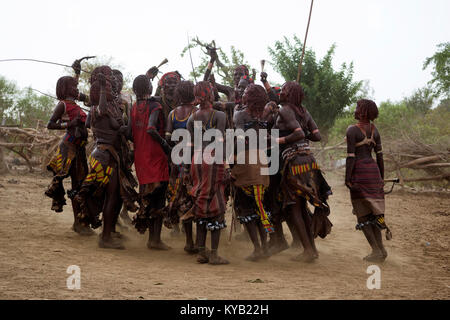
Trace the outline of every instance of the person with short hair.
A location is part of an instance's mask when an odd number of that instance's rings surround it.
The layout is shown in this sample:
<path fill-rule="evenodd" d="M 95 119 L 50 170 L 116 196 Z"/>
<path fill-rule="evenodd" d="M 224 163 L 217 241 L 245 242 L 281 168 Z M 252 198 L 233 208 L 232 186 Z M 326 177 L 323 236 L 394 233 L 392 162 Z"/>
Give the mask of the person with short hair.
<path fill-rule="evenodd" d="M 134 144 L 134 162 L 137 176 L 139 183 L 139 198 L 140 208 L 133 222 L 137 230 L 141 233 L 145 233 L 146 229 L 149 228 L 149 238 L 147 244 L 148 249 L 163 250 L 171 249 L 161 239 L 161 233 L 163 222 L 163 209 L 165 208 L 166 192 L 169 178 L 168 163 L 168 159 L 171 149 L 164 138 L 164 116 L 162 106 L 151 96 L 152 90 L 152 86 L 149 78 L 143 74 L 134 79 L 133 86 L 133 90 L 136 96 L 136 101 L 131 110 L 130 124 L 128 126 L 128 135 L 132 140 Z"/>
<path fill-rule="evenodd" d="M 282 176 L 281 185 L 283 204 L 282 212 L 287 222 L 292 226 L 292 230 L 296 232 L 301 241 L 304 251 L 292 260 L 311 263 L 318 258 L 318 252 L 316 248 L 314 239 L 318 236 L 324 238 L 331 230 L 332 225 L 328 218 L 331 211 L 327 202 L 328 196 L 332 194 L 331 189 L 323 176 L 319 166 L 310 149 L 309 141 L 320 141 L 321 137 L 319 129 L 309 112 L 302 104 L 304 93 L 302 87 L 296 81 L 291 81 L 284 84 L 281 89 L 280 96 L 281 107 L 274 128 L 279 129 L 279 140 L 282 162 Z M 311 204 L 314 208 L 314 215 L 310 212 L 307 203 Z"/>
<path fill-rule="evenodd" d="M 226 228 L 225 217 L 226 205 L 225 190 L 225 186 L 230 176 L 230 169 L 228 165 L 223 163 L 217 163 L 214 158 L 216 154 L 202 154 L 209 142 L 203 141 L 200 149 L 194 148 L 194 152 L 190 168 L 192 183 L 191 196 L 193 197 L 194 205 L 193 211 L 197 225 L 198 262 L 216 265 L 221 264 L 228 264 L 229 262 L 218 255 L 218 251 L 221 229 Z M 196 84 L 194 88 L 194 93 L 197 103 L 199 103 L 199 110 L 193 113 L 188 120 L 187 127 L 191 135 L 192 142 L 194 142 L 194 122 L 201 122 L 202 126 L 202 131 L 205 132 L 210 129 L 216 129 L 220 131 L 222 135 L 221 139 L 224 144 L 226 117 L 225 113 L 213 109 L 213 103 L 214 99 L 213 90 L 209 82 L 201 81 Z M 207 231 L 211 231 L 211 252 L 208 254 L 205 247 Z M 200 156 L 201 163 L 196 163 L 195 159 Z"/>
<path fill-rule="evenodd" d="M 87 226 L 82 225 L 77 217 L 80 210 L 79 205 L 73 200 L 80 187 L 88 171 L 85 146 L 87 142 L 88 134 L 85 124 L 87 115 L 75 101 L 80 100 L 88 103 L 88 97 L 77 90 L 78 80 L 81 68 L 77 59 L 74 64 L 75 77 L 65 76 L 58 79 L 56 87 L 56 94 L 59 101 L 55 108 L 47 126 L 48 130 L 65 130 L 66 132 L 55 154 L 47 165 L 47 169 L 53 173 L 53 178 L 51 183 L 45 193 L 48 197 L 52 198 L 52 209 L 56 212 L 62 212 L 66 201 L 64 196 L 65 192 L 63 185 L 63 180 L 70 175 L 72 187 L 67 193 L 72 203 L 74 218 L 72 229 L 81 235 L 92 235 L 93 231 Z"/>
<path fill-rule="evenodd" d="M 189 171 L 185 171 L 183 165 L 171 163 L 170 164 L 170 170 L 169 184 L 167 192 L 168 204 L 168 209 L 166 223 L 171 228 L 176 228 L 181 220 L 186 239 L 186 243 L 184 249 L 187 253 L 192 254 L 198 253 L 198 249 L 193 240 L 193 215 L 191 210 L 193 205 L 192 198 L 189 193 L 191 187 L 191 182 L 189 178 Z M 170 145 L 172 133 L 176 130 L 181 129 L 187 129 L 187 123 L 191 115 L 199 109 L 195 106 L 194 85 L 192 81 L 182 81 L 176 86 L 175 95 L 179 104 L 180 105 L 169 113 L 167 121 L 166 134 L 166 139 Z"/>
<path fill-rule="evenodd" d="M 372 262 L 380 262 L 385 260 L 387 256 L 387 252 L 382 241 L 381 230 L 386 229 L 386 237 L 390 240 L 391 234 L 384 220 L 385 207 L 384 192 L 383 188 L 384 184 L 384 165 L 380 133 L 372 122 L 378 117 L 378 108 L 374 101 L 366 99 L 361 99 L 357 101 L 357 106 L 355 112 L 355 117 L 358 121 L 358 124 L 349 126 L 346 133 L 347 149 L 345 184 L 349 189 L 353 208 L 353 213 L 356 215 L 358 223 L 356 229 L 361 230 L 364 234 L 372 249 L 371 253 L 363 259 Z M 372 157 L 372 150 L 376 155 L 376 162 Z"/>

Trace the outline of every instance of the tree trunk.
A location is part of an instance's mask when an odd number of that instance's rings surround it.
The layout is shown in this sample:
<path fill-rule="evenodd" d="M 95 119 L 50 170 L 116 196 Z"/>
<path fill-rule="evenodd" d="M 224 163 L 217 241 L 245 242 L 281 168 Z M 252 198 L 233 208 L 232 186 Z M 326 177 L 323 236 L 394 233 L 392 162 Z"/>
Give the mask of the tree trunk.
<path fill-rule="evenodd" d="M 9 172 L 9 170 L 6 163 L 5 158 L 5 153 L 2 146 L 1 148 L 0 146 L 0 174 L 4 174 Z M 0 141 L 2 141 L 2 138 L 0 138 Z"/>

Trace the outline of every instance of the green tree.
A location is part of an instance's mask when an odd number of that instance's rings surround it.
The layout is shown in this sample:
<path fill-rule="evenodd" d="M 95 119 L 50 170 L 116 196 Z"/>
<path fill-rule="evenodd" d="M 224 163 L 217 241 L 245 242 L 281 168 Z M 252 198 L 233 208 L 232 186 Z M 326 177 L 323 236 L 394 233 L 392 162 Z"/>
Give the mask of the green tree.
<path fill-rule="evenodd" d="M 0 124 L 6 124 L 6 122 L 9 122 L 8 110 L 13 106 L 14 101 L 14 97 L 18 91 L 16 85 L 8 80 L 2 76 L 0 76 Z"/>
<path fill-rule="evenodd" d="M 233 87 L 233 78 L 234 68 L 238 65 L 246 65 L 251 70 L 252 70 L 250 66 L 246 61 L 243 52 L 237 49 L 233 46 L 231 46 L 229 55 L 220 48 L 216 49 L 219 59 L 215 64 L 212 72 L 218 75 L 220 78 L 216 80 L 220 83 Z M 203 76 L 207 68 L 208 63 L 210 59 L 208 55 L 208 47 L 215 47 L 215 42 L 207 43 L 196 38 L 191 38 L 190 44 L 184 48 L 181 54 L 182 57 L 189 53 L 188 50 L 196 48 L 201 50 L 204 54 L 201 58 L 200 64 L 189 74 L 191 80 L 197 79 L 197 81 L 203 80 Z"/>
<path fill-rule="evenodd" d="M 432 88 L 427 87 L 415 90 L 411 96 L 403 99 L 403 101 L 407 107 L 421 114 L 427 113 L 431 108 L 433 104 L 435 96 L 434 96 Z"/>
<path fill-rule="evenodd" d="M 438 50 L 432 57 L 428 57 L 425 61 L 423 67 L 424 70 L 431 65 L 434 67 L 432 73 L 433 78 L 428 84 L 432 85 L 436 96 L 442 96 L 445 98 L 450 98 L 450 42 L 438 44 Z"/>
<path fill-rule="evenodd" d="M 48 121 L 56 104 L 56 100 L 47 96 L 37 94 L 33 92 L 31 88 L 26 88 L 20 92 L 20 94 L 16 95 L 14 105 L 11 111 L 14 120 L 24 127 L 35 127 L 39 120 L 46 124 Z"/>
<path fill-rule="evenodd" d="M 25 127 L 35 127 L 38 120 L 46 123 L 50 117 L 53 109 L 56 103 L 56 100 L 50 97 L 39 94 L 37 94 L 30 88 L 19 90 L 14 83 L 0 76 L 0 124 L 7 125 L 19 125 Z"/>
<path fill-rule="evenodd" d="M 353 63 L 348 64 L 342 63 L 340 70 L 333 70 L 332 61 L 336 46 L 333 44 L 322 59 L 318 60 L 313 50 L 309 49 L 305 50 L 300 82 L 305 92 L 305 99 L 304 104 L 314 118 L 320 129 L 324 137 L 323 142 L 326 143 L 329 130 L 332 128 L 336 118 L 343 113 L 345 107 L 349 106 L 355 102 L 360 97 L 359 92 L 363 85 L 363 81 L 353 81 Z M 296 81 L 298 69 L 298 64 L 300 60 L 303 46 L 301 40 L 295 35 L 292 40 L 284 37 L 283 41 L 276 41 L 273 47 L 269 47 L 269 53 L 273 60 L 272 64 L 275 70 L 281 74 L 286 81 Z"/>

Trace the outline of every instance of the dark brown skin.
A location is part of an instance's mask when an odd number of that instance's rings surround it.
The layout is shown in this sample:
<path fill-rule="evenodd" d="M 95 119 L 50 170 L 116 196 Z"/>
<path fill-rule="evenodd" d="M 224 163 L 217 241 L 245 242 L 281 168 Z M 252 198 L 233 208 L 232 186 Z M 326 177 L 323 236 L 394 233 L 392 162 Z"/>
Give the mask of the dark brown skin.
<path fill-rule="evenodd" d="M 200 104 L 200 110 L 196 111 L 188 120 L 187 127 L 191 134 L 192 142 L 194 138 L 194 114 L 197 121 L 202 121 L 204 125 L 207 124 L 213 111 L 212 106 L 212 102 L 208 101 L 205 101 Z M 222 258 L 217 255 L 217 250 L 219 245 L 220 237 L 221 230 L 215 230 L 211 232 L 211 248 L 212 252 L 209 258 L 209 262 L 213 264 L 225 264 L 229 262 Z M 225 136 L 226 116 L 224 112 L 216 111 L 213 117 L 211 122 L 212 126 L 221 131 L 223 136 Z M 201 225 L 197 224 L 197 242 L 198 246 L 203 248 L 205 247 L 207 231 L 205 224 Z M 203 142 L 203 148 L 210 143 L 211 142 Z M 225 142 L 224 147 L 225 149 Z M 225 151 L 224 154 L 225 157 Z"/>
<path fill-rule="evenodd" d="M 162 217 L 156 217 L 150 220 L 148 247 L 152 249 L 163 250 L 168 250 L 169 248 L 161 239 L 161 234 L 162 226 L 163 222 Z M 154 127 L 147 130 L 147 133 L 160 144 L 166 154 L 169 155 L 171 151 L 171 148 L 165 139 L 163 139 L 155 128 L 157 127 L 161 110 L 156 110 L 149 116 L 148 123 L 148 127 Z M 124 134 L 131 141 L 133 136 L 132 129 L 131 116 L 127 125 L 120 128 L 120 132 Z M 137 103 L 143 100 L 147 100 L 152 98 L 150 94 L 147 94 L 142 97 L 138 98 Z"/>
<path fill-rule="evenodd" d="M 53 114 L 48 124 L 47 128 L 51 130 L 62 130 L 65 128 L 61 128 L 61 124 L 56 122 L 61 119 L 61 117 L 64 112 L 64 104 L 61 102 L 59 102 L 55 109 Z M 68 123 L 67 132 L 73 135 L 75 134 L 75 128 L 78 127 L 85 132 L 87 138 L 87 131 L 84 125 L 81 120 L 78 118 L 73 120 Z M 86 227 L 85 227 L 78 223 L 77 219 L 77 215 L 80 211 L 79 204 L 75 201 L 71 200 L 73 210 L 74 218 L 74 231 L 79 230 L 82 228 L 87 229 L 91 229 Z M 69 172 L 71 180 L 71 184 L 72 190 L 77 190 L 79 187 L 77 180 L 76 173 L 73 169 L 73 165 Z"/>
<path fill-rule="evenodd" d="M 204 76 L 204 81 L 210 81 L 214 89 L 215 102 L 216 101 L 220 99 L 219 98 L 218 92 L 222 93 L 226 95 L 229 102 L 234 102 L 235 100 L 235 91 L 232 87 L 216 83 L 214 76 L 211 72 L 215 61 L 217 60 L 217 55 L 216 50 L 210 50 L 209 53 L 211 57 L 207 67 L 207 69 Z M 236 86 L 238 82 L 240 78 L 240 77 L 239 78 L 235 84 Z"/>
<path fill-rule="evenodd" d="M 51 117 L 46 127 L 50 130 L 65 130 L 74 137 L 78 129 L 78 133 L 83 137 L 87 138 L 88 134 L 85 124 L 81 121 L 80 116 L 66 123 L 66 126 L 62 125 L 62 117 L 64 113 L 65 109 L 64 103 L 61 101 L 59 101 L 55 108 Z M 74 217 L 74 230 L 90 229 L 79 224 L 76 217 L 80 210 L 79 206 L 76 201 L 71 200 L 72 205 Z M 77 180 L 73 165 L 69 172 L 71 179 L 72 190 L 77 190 L 79 186 Z M 78 91 L 75 83 L 71 91 L 73 96 L 78 96 Z M 74 97 L 67 97 L 66 101 L 67 100 L 74 100 Z"/>
<path fill-rule="evenodd" d="M 213 86 L 215 90 L 226 95 L 229 102 L 235 102 L 235 89 L 229 86 L 216 83 L 213 75 L 210 76 L 213 65 L 217 58 L 217 54 L 215 50 L 213 50 L 208 53 L 211 55 L 211 58 L 205 73 L 204 79 L 210 81 Z M 234 87 L 236 88 L 242 76 L 246 75 L 243 71 L 236 69 L 233 76 L 234 82 Z M 218 100 L 218 95 L 215 94 L 215 100 Z"/>
<path fill-rule="evenodd" d="M 170 139 L 170 135 L 174 131 L 172 119 L 172 115 L 174 112 L 177 119 L 184 119 L 189 116 L 192 112 L 192 110 L 197 109 L 191 102 L 187 104 L 183 104 L 175 109 L 171 111 L 168 117 L 166 130 L 166 138 L 169 144 L 171 143 L 174 144 Z M 189 222 L 183 222 L 185 232 L 186 240 L 185 248 L 184 250 L 188 252 L 196 253 L 197 250 L 193 240 L 193 223 L 191 219 Z"/>
<path fill-rule="evenodd" d="M 115 220 L 119 213 L 122 206 L 122 200 L 120 196 L 120 189 L 118 172 L 119 168 L 115 167 L 109 182 L 106 187 L 104 204 L 102 212 L 103 212 L 103 226 L 102 239 L 105 244 L 112 243 L 111 233 L 115 231 Z M 101 86 L 100 97 L 98 108 L 98 115 L 96 116 L 95 123 L 91 123 L 92 129 L 98 128 L 102 130 L 108 130 L 117 134 L 108 135 L 108 134 L 96 133 L 97 144 L 108 144 L 116 147 L 119 143 L 119 131 L 120 125 L 117 120 L 110 116 L 108 109 L 110 102 L 108 102 L 105 88 L 106 82 L 105 78 L 102 74 L 98 74 Z"/>
<path fill-rule="evenodd" d="M 207 124 L 213 111 L 213 107 L 212 103 L 201 104 L 199 110 L 194 113 L 189 119 L 187 125 L 187 129 L 191 132 L 192 143 L 194 138 L 194 114 L 195 114 L 196 121 L 202 121 L 205 126 Z M 226 114 L 220 111 L 216 111 L 212 119 L 211 123 L 213 127 L 221 131 L 224 137 L 225 136 L 226 118 Z M 204 147 L 211 142 L 203 142 Z"/>
<path fill-rule="evenodd" d="M 164 117 L 166 119 L 169 113 L 177 106 L 177 102 L 175 96 L 175 91 L 176 87 L 179 82 L 180 81 L 175 78 L 171 77 L 168 77 L 164 82 L 161 92 L 161 103 L 163 107 Z"/>
<path fill-rule="evenodd" d="M 162 137 L 160 136 L 159 132 L 155 129 L 151 129 L 147 130 L 147 134 L 148 132 L 152 137 L 155 140 L 160 144 L 166 154 L 166 155 L 170 155 L 171 149 L 169 145 L 166 140 Z M 148 126 L 156 128 L 159 118 L 161 110 L 156 110 L 150 115 L 149 119 Z"/>
<path fill-rule="evenodd" d="M 245 90 L 249 84 L 249 81 L 245 79 L 240 79 L 237 86 L 237 93 L 241 99 L 244 94 Z"/>
<path fill-rule="evenodd" d="M 267 234 L 262 224 L 255 220 L 253 220 L 248 223 L 244 224 L 250 238 L 254 247 L 254 250 L 252 254 L 246 258 L 246 260 L 255 261 L 268 257 L 268 251 Z M 235 128 L 245 130 L 245 123 L 254 120 L 264 121 L 259 117 L 253 117 L 250 113 L 247 107 L 242 110 L 234 113 L 234 120 Z"/>
<path fill-rule="evenodd" d="M 165 98 L 172 100 L 174 100 L 175 89 L 177 85 L 180 82 L 173 78 L 168 78 L 164 83 L 163 89 Z"/>
<path fill-rule="evenodd" d="M 351 184 L 351 179 L 355 163 L 357 159 L 361 159 L 372 158 L 372 150 L 374 150 L 376 154 L 376 160 L 380 173 L 382 179 L 384 179 L 384 164 L 382 150 L 381 138 L 376 126 L 373 131 L 373 137 L 375 141 L 375 146 L 363 145 L 356 148 L 355 144 L 363 140 L 364 136 L 360 129 L 356 126 L 350 126 L 347 131 L 347 148 L 348 156 L 346 162 L 346 168 L 345 185 L 351 190 L 356 187 Z M 376 225 L 367 225 L 362 228 L 363 232 L 372 249 L 372 253 L 365 258 L 369 260 L 373 258 L 383 260 L 387 257 L 387 252 L 383 244 L 381 231 Z M 358 125 L 364 130 L 368 139 L 371 135 L 371 123 L 366 119 L 359 119 Z M 363 223 L 369 220 L 370 216 L 366 216 L 358 218 L 358 223 Z M 360 110 L 355 110 L 355 117 L 357 113 Z"/>
<path fill-rule="evenodd" d="M 62 117 L 64 113 L 65 109 L 64 103 L 61 100 L 56 106 L 50 119 L 46 127 L 50 130 L 67 130 L 68 133 L 75 136 L 75 131 L 77 127 L 81 130 L 82 137 L 87 137 L 87 131 L 85 125 L 81 120 L 80 117 L 78 117 L 68 122 L 67 123 L 67 127 L 62 124 Z M 71 100 L 70 98 L 66 100 Z"/>
<path fill-rule="evenodd" d="M 260 77 L 262 84 L 263 82 L 264 87 L 266 90 L 269 97 L 270 101 L 273 101 L 278 104 L 280 103 L 279 98 L 276 93 L 274 89 L 272 88 L 270 84 L 267 80 L 267 76 L 268 76 L 266 72 L 261 72 Z"/>
<path fill-rule="evenodd" d="M 192 103 L 190 104 L 183 104 L 170 112 L 168 118 L 166 129 L 165 131 L 168 133 L 172 133 L 174 131 L 172 122 L 171 120 L 173 112 L 177 118 L 178 119 L 184 119 L 189 115 L 190 115 L 193 109 L 195 108 L 193 104 Z"/>
<path fill-rule="evenodd" d="M 279 111 L 279 116 L 274 127 L 284 131 L 291 132 L 286 136 L 277 139 L 277 142 L 282 145 L 289 145 L 307 140 L 314 141 L 320 141 L 321 138 L 320 133 L 314 121 L 307 111 L 304 112 L 304 117 L 300 117 L 300 111 L 298 107 L 288 104 L 283 101 L 282 106 Z M 304 250 L 303 254 L 300 258 L 300 260 L 311 261 L 317 256 L 317 252 L 315 248 L 314 241 L 310 227 L 310 220 L 309 213 L 304 211 L 303 198 L 297 198 L 295 205 L 289 207 L 290 213 L 287 221 L 295 230 L 302 243 Z M 281 93 L 281 97 L 283 97 L 283 86 Z M 302 121 L 303 126 L 299 125 Z"/>
<path fill-rule="evenodd" d="M 346 184 L 351 190 L 351 183 L 350 181 L 356 159 L 372 158 L 372 148 L 370 148 L 366 145 L 356 147 L 355 144 L 363 140 L 364 136 L 359 128 L 352 126 L 347 131 L 347 153 L 355 155 L 347 158 L 346 173 Z M 380 171 L 381 176 L 384 180 L 384 167 L 383 154 L 378 152 L 382 150 L 381 139 L 380 134 L 375 126 L 373 134 L 376 145 L 373 149 L 375 151 L 377 164 Z M 361 127 L 363 128 L 366 133 L 366 137 L 370 137 L 371 133 L 370 122 L 360 122 Z"/>
<path fill-rule="evenodd" d="M 307 130 L 306 135 L 299 123 L 298 118 L 299 117 L 297 112 L 295 112 L 294 106 L 284 105 L 279 110 L 279 116 L 275 124 L 276 129 L 289 131 L 291 132 L 288 136 L 284 137 L 278 139 L 279 144 L 286 144 L 288 145 L 294 143 L 299 142 L 306 139 L 312 141 L 320 141 L 321 139 L 320 133 L 314 121 L 307 111 L 305 114 L 305 127 Z"/>
<path fill-rule="evenodd" d="M 162 215 L 151 220 L 150 230 L 149 234 L 149 238 L 150 248 L 161 250 L 167 250 L 171 248 L 161 240 L 161 234 L 163 222 Z M 160 136 L 159 132 L 155 129 L 158 125 L 160 113 L 164 111 L 161 110 L 155 110 L 149 117 L 148 127 L 154 127 L 146 131 L 150 136 L 160 144 L 166 155 L 170 155 L 171 148 L 167 142 L 164 138 Z"/>

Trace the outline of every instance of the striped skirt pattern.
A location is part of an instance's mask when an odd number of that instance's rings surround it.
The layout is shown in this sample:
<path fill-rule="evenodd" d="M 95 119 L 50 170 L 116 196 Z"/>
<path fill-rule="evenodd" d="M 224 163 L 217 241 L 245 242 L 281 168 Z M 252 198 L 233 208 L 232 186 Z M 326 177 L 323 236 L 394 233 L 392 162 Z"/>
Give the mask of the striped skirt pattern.
<path fill-rule="evenodd" d="M 351 182 L 354 187 L 350 192 L 353 208 L 353 213 L 359 217 L 371 214 L 377 215 L 384 214 L 385 208 L 384 193 L 383 186 L 384 186 L 377 163 L 371 158 L 365 158 L 356 160 L 352 175 Z"/>

